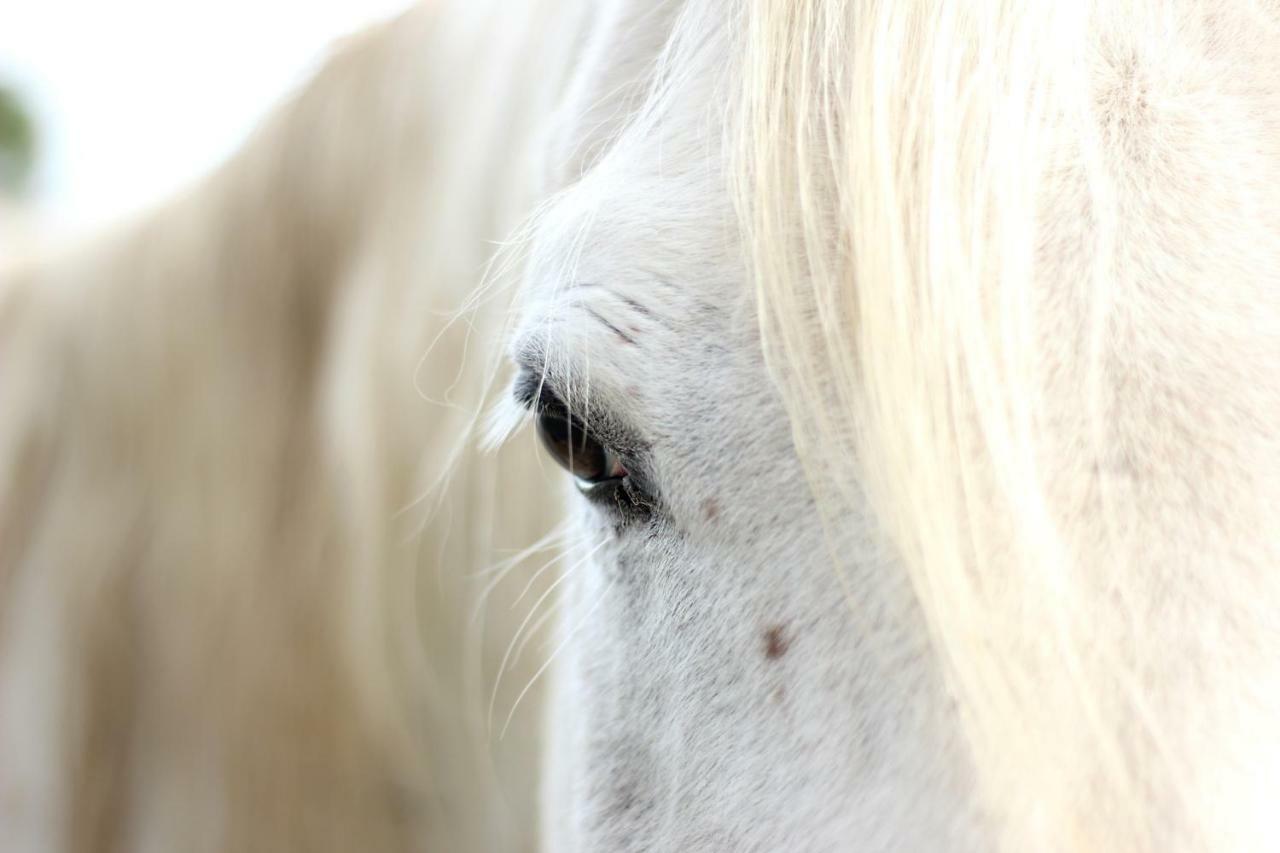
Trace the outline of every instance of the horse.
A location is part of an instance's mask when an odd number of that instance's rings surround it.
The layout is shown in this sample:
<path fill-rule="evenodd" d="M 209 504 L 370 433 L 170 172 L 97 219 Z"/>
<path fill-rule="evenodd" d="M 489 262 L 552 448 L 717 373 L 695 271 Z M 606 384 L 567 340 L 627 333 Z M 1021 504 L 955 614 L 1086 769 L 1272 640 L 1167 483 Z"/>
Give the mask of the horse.
<path fill-rule="evenodd" d="M 1280 640 L 1276 628 L 1280 447 L 1272 426 L 1280 412 L 1280 300 L 1273 285 L 1280 252 L 1279 9 L 1253 0 L 1125 0 L 1109 3 L 761 0 L 546 2 L 517 8 L 441 3 L 424 13 L 439 29 L 399 44 L 396 72 L 435 75 L 431 97 L 386 102 L 431 124 L 430 138 L 400 137 L 438 183 L 388 165 L 384 191 L 406 202 L 390 214 L 316 197 L 353 173 L 319 164 L 290 202 L 305 236 L 319 211 L 337 211 L 339 226 L 307 244 L 326 253 L 310 272 L 359 272 L 343 234 L 374 234 L 411 220 L 440 258 L 496 239 L 496 260 L 461 266 L 478 306 L 517 318 L 504 337 L 515 375 L 485 429 L 489 444 L 528 438 L 528 423 L 571 484 L 554 641 L 533 675 L 549 679 L 538 832 L 544 850 L 1259 850 L 1275 845 L 1271 794 L 1280 764 Z M 395 335 L 424 319 L 394 299 L 384 310 L 338 300 L 300 351 L 347 355 L 319 407 L 273 393 L 249 395 L 255 406 L 306 414 L 355 436 L 413 377 L 375 364 L 385 351 L 433 353 L 429 340 Z M 382 711 L 363 732 L 397 732 L 414 668 L 358 630 L 404 622 L 359 617 L 338 654 L 351 700 Z M 307 766 L 296 789 L 367 848 L 398 849 L 406 823 L 386 795 Z M 421 437 L 410 428 L 352 457 L 285 438 L 257 456 L 298 477 L 319 459 L 359 482 L 387 477 Z M 367 485 L 323 517 L 369 531 L 370 558 L 341 564 L 343 578 L 385 565 L 392 500 L 367 504 Z M 255 539 L 310 568 L 328 551 L 302 549 L 278 515 L 254 507 L 232 514 L 242 523 L 273 521 Z M 225 815 L 218 775 L 186 765 L 174 771 L 215 828 Z M 31 391 L 23 407 L 28 442 L 68 423 Z M 63 487 L 91 523 L 112 517 L 86 474 Z M 423 296 L 424 282 L 373 273 L 365 299 Z M 223 463 L 208 476 L 236 487 L 237 500 L 276 491 Z M 143 390 L 186 388 L 192 401 L 246 398 L 144 374 Z M 53 506 L 41 467 L 67 464 L 46 449 L 20 472 Z M 224 303 L 190 304 L 177 353 Z M 182 542 L 188 531 L 162 518 L 130 542 Z M 160 431 L 186 438 L 210 434 L 166 405 Z M 254 302 L 235 329 L 298 311 Z M 365 750 L 356 742 L 347 755 L 423 760 L 430 750 Z M 99 447 L 72 457 L 87 472 L 122 453 Z M 275 158 L 255 175 L 255 188 L 297 167 Z M 171 362 L 145 351 L 116 377 Z M 0 541 L 33 528 L 27 501 Z M 22 368 L 0 368 L 20 378 L 47 368 L 47 349 Z M 123 343 L 147 339 L 143 324 L 119 321 Z M 52 563 L 19 537 L 25 567 Z M 148 741 L 151 760 L 163 764 L 182 752 Z M 297 824 L 265 820 L 252 831 L 299 832 Z M 145 684 L 112 681 L 131 706 Z M 60 346 L 103 331 L 85 320 Z M 366 330 L 360 344 L 342 345 L 346 323 Z M 367 264 L 394 252 L 372 237 Z M 61 404 L 87 405 L 74 383 Z M 91 421 L 94 439 L 122 432 Z"/>
<path fill-rule="evenodd" d="M 1274 425 L 1280 413 L 1280 128 L 1280 21 L 1275 4 L 1246 2 L 994 3 L 694 1 L 673 4 L 610 3 L 578 69 L 553 158 L 572 169 L 531 226 L 513 392 L 581 491 L 575 512 L 593 551 L 566 579 L 565 647 L 551 710 L 548 850 L 1263 850 L 1279 839 L 1270 797 L 1280 766 L 1280 573 L 1280 448 Z"/>

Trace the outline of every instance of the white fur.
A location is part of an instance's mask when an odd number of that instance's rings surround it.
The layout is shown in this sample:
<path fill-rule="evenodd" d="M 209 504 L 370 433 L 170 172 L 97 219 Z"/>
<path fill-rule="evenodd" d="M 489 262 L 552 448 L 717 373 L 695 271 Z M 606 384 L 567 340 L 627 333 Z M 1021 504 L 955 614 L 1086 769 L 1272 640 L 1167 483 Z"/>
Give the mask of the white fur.
<path fill-rule="evenodd" d="M 801 69 L 788 77 L 745 62 L 739 6 L 694 0 L 648 22 L 631 43 L 665 45 L 646 63 L 612 50 L 578 72 L 602 92 L 649 91 L 625 122 L 600 125 L 585 107 L 564 117 L 568 150 L 596 152 L 538 221 L 516 358 L 561 396 L 639 434 L 661 504 L 650 520 L 629 523 L 583 499 L 572 509 L 594 549 L 569 579 L 548 794 L 548 850 L 1258 849 L 1278 841 L 1268 797 L 1280 765 L 1276 560 L 1280 494 L 1278 290 L 1280 138 L 1275 84 L 1280 50 L 1274 11 L 1228 2 L 1049 8 L 1009 1 L 967 14 L 932 4 L 743 4 L 766 26 L 751 61 Z M 792 181 L 767 200 L 746 244 L 740 219 L 761 196 L 734 193 L 772 168 Z M 779 88 L 744 98 L 786 111 L 743 116 L 732 111 L 743 78 Z M 600 39 L 647 4 L 608 3 Z M 831 106 L 803 99 L 840 68 Z M 847 41 L 807 44 L 818 20 Z M 802 228 L 806 266 L 775 261 L 793 250 Z M 793 202 L 801 217 L 770 220 Z M 766 369 L 760 325 L 775 361 Z"/>

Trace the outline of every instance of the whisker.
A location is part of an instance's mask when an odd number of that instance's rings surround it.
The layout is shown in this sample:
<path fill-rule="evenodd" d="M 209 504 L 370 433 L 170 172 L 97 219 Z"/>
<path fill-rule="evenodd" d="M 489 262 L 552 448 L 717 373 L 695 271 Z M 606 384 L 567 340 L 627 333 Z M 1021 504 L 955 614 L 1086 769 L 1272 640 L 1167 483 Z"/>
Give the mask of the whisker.
<path fill-rule="evenodd" d="M 551 617 L 559 612 L 561 605 L 559 600 L 551 603 L 525 634 L 516 649 L 512 662 L 513 666 L 520 661 L 527 646 L 545 625 Z"/>
<path fill-rule="evenodd" d="M 565 555 L 559 554 L 552 560 L 547 562 L 535 572 L 529 579 L 517 598 L 512 603 L 510 609 L 514 609 L 525 597 L 537 581 L 547 570 Z"/>
<path fill-rule="evenodd" d="M 493 711 L 501 684 L 517 642 L 534 617 L 538 609 L 555 590 L 561 584 L 579 567 L 585 563 L 609 541 L 603 540 L 565 570 L 559 578 L 552 582 L 532 606 L 529 612 L 515 632 L 500 664 L 491 696 L 487 717 L 487 723 L 491 732 Z"/>
<path fill-rule="evenodd" d="M 542 675 L 585 625 L 603 602 L 608 592 L 607 585 L 599 595 L 596 601 L 582 618 L 536 672 L 515 700 L 499 735 L 499 740 L 504 739 L 506 733 L 522 700 Z"/>
<path fill-rule="evenodd" d="M 491 566 L 468 573 L 464 576 L 469 579 L 475 579 L 488 576 L 496 572 L 505 570 L 539 552 L 547 550 L 559 539 L 566 537 L 570 532 L 570 525 L 566 522 L 562 522 L 542 537 L 533 543 L 520 549 L 506 549 L 498 553 L 505 553 L 509 555 Z"/>
<path fill-rule="evenodd" d="M 475 608 L 470 620 L 472 626 L 476 623 L 490 596 L 497 587 L 508 575 L 526 559 L 533 554 L 556 546 L 568 534 L 567 525 L 562 524 L 528 548 L 488 569 L 472 574 L 473 579 L 496 572 L 477 597 Z M 550 566 L 561 560 L 564 555 L 562 550 L 535 573 L 535 578 Z"/>

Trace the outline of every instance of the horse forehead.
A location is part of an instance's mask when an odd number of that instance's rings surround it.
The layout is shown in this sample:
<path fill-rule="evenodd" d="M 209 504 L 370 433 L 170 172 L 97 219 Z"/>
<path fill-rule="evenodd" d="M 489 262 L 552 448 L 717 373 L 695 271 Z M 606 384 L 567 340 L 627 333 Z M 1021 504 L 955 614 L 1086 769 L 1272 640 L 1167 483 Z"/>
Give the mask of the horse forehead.
<path fill-rule="evenodd" d="M 706 362 L 698 342 L 719 341 L 722 347 L 735 319 L 733 307 L 747 301 L 738 252 L 729 234 L 726 197 L 713 191 L 705 173 L 690 172 L 677 176 L 658 176 L 633 169 L 603 179 L 587 178 L 545 215 L 535 236 L 530 279 L 532 325 L 550 341 L 589 350 L 592 359 L 614 353 L 633 365 L 678 367 L 689 360 Z"/>

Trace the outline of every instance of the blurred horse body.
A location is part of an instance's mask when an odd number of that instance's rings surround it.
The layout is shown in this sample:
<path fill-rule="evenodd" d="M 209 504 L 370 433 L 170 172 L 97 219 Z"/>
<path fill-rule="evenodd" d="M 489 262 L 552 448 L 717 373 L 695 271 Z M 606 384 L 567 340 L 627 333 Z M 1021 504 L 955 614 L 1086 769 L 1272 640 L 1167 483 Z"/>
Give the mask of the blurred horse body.
<path fill-rule="evenodd" d="M 484 9 L 415 8 L 399 19 L 354 37 L 219 170 L 164 206 L 79 248 L 22 263 L 4 279 L 0 305 L 0 845 L 6 851 L 523 850 L 534 845 L 540 716 L 536 695 L 525 697 L 501 743 L 488 717 L 504 718 L 537 669 L 536 642 L 495 680 L 516 629 L 548 583 L 540 578 L 513 610 L 526 578 L 490 583 L 497 560 L 547 562 L 556 504 L 527 445 L 483 456 L 466 440 L 484 400 L 507 304 L 498 292 L 455 319 L 473 301 L 492 248 L 527 211 L 526 164 L 506 148 L 546 114 L 556 78 L 527 46 L 561 42 L 573 20 L 547 15 L 536 3 L 488 20 Z"/>

